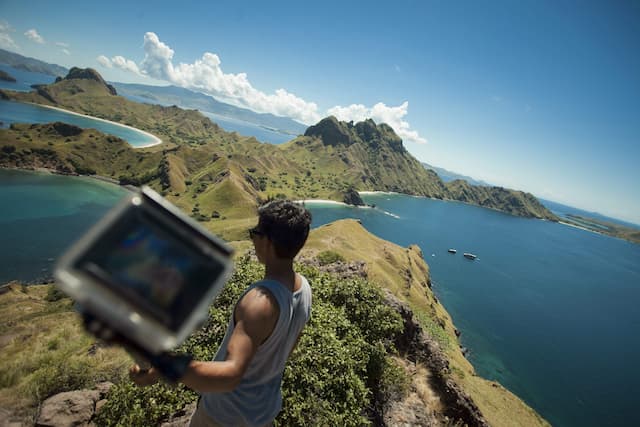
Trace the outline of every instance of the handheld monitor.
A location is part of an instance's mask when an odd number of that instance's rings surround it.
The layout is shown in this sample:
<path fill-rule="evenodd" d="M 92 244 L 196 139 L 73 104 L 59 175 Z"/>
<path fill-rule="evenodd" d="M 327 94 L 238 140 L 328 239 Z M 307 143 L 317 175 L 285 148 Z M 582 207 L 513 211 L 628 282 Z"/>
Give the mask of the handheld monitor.
<path fill-rule="evenodd" d="M 73 298 L 86 311 L 145 350 L 155 354 L 172 349 L 182 343 L 207 317 L 210 303 L 221 290 L 232 268 L 232 249 L 148 187 L 128 196 L 83 236 L 60 258 L 54 272 L 59 288 Z"/>

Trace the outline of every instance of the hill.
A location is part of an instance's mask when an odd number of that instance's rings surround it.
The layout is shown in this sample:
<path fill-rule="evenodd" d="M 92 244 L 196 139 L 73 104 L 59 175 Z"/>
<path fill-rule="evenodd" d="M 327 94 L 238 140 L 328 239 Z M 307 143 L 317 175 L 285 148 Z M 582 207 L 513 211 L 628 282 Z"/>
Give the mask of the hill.
<path fill-rule="evenodd" d="M 211 96 L 174 86 L 152 86 L 148 85 L 117 83 L 111 83 L 117 90 L 119 94 L 132 100 L 140 102 L 153 103 L 164 105 L 177 105 L 183 108 L 195 109 L 247 122 L 295 136 L 304 133 L 306 126 L 286 117 L 281 117 L 266 113 L 257 113 L 248 109 L 237 107 L 217 100 Z"/>
<path fill-rule="evenodd" d="M 355 220 L 342 220 L 312 231 L 297 268 L 310 278 L 314 289 L 314 315 L 284 377 L 284 409 L 279 419 L 280 425 L 364 425 L 367 416 L 375 425 L 397 425 L 407 422 L 417 425 L 443 425 L 544 426 L 548 424 L 518 398 L 498 384 L 478 377 L 470 363 L 462 355 L 458 335 L 450 317 L 430 289 L 429 271 L 418 246 L 401 247 L 373 236 Z M 49 286 L 25 287 L 15 283 L 0 293 L 0 318 L 12 320 L 0 329 L 0 380 L 0 410 L 12 421 L 24 420 L 36 411 L 40 403 L 53 394 L 78 388 L 91 388 L 95 382 L 107 380 L 116 382 L 95 421 L 100 426 L 116 421 L 128 425 L 160 424 L 197 397 L 186 389 L 161 386 L 141 389 L 133 387 L 123 377 L 129 358 L 120 350 L 101 346 L 83 332 L 69 300 Z M 210 322 L 189 341 L 184 348 L 200 358 L 211 357 L 222 337 L 234 297 L 263 272 L 254 260 L 240 256 L 236 263 L 236 273 L 212 309 Z M 243 254 L 249 242 L 234 242 L 239 254 Z M 328 262 L 324 256 L 329 250 L 338 258 Z"/>
<path fill-rule="evenodd" d="M 427 163 L 422 162 L 422 165 L 426 168 L 432 170 L 437 173 L 440 178 L 446 183 L 456 180 L 460 179 L 466 181 L 472 185 L 483 186 L 490 186 L 492 185 L 483 181 L 475 179 L 471 177 L 453 172 L 446 169 L 431 165 Z"/>
<path fill-rule="evenodd" d="M 27 71 L 40 73 L 55 76 L 64 76 L 67 74 L 68 70 L 64 67 L 54 64 L 47 63 L 34 58 L 27 57 L 0 48 L 0 63 L 9 65 L 15 68 Z"/>
<path fill-rule="evenodd" d="M 93 70 L 73 68 L 66 77 L 28 93 L 0 90 L 0 98 L 51 105 L 133 126 L 159 136 L 166 143 L 147 149 L 135 150 L 120 143 L 117 153 L 108 163 L 104 159 L 113 138 L 96 131 L 83 131 L 71 136 L 60 135 L 46 126 L 13 126 L 7 130 L 0 130 L 0 145 L 14 146 L 0 160 L 0 167 L 35 167 L 43 162 L 42 149 L 56 152 L 59 159 L 54 169 L 66 173 L 81 173 L 89 171 L 128 183 L 151 185 L 183 209 L 201 220 L 209 221 L 206 226 L 230 239 L 241 239 L 249 226 L 248 221 L 260 201 L 273 197 L 288 197 L 294 199 L 320 198 L 341 201 L 350 190 L 377 190 L 464 201 L 522 216 L 553 219 L 554 215 L 537 205 L 531 195 L 496 187 L 489 192 L 484 187 L 445 185 L 433 171 L 426 170 L 404 147 L 401 140 L 390 126 L 367 120 L 356 124 L 341 122 L 330 116 L 307 129 L 304 135 L 278 146 L 260 143 L 254 138 L 246 138 L 224 131 L 198 111 L 132 102 L 121 96 Z"/>

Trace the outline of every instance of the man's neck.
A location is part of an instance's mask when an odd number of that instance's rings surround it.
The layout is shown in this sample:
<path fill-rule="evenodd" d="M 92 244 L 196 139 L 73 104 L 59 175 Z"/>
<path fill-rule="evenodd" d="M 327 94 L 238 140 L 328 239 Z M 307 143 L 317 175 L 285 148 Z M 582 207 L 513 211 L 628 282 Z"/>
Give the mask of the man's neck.
<path fill-rule="evenodd" d="M 277 261 L 266 264 L 265 279 L 270 279 L 275 280 L 283 284 L 293 292 L 296 287 L 296 275 L 293 269 L 293 260 L 277 260 Z"/>

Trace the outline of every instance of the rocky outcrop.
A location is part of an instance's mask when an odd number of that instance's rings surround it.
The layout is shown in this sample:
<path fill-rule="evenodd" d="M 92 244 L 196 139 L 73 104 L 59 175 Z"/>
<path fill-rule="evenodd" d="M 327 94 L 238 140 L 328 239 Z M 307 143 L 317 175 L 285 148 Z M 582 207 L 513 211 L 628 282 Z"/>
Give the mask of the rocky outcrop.
<path fill-rule="evenodd" d="M 98 384 L 94 390 L 79 390 L 60 393 L 46 399 L 43 403 L 35 425 L 41 427 L 89 426 L 97 410 L 104 405 L 106 395 L 113 384 L 107 382 Z"/>
<path fill-rule="evenodd" d="M 63 80 L 85 79 L 89 80 L 93 80 L 98 82 L 105 86 L 111 95 L 117 95 L 116 89 L 111 85 L 106 83 L 106 82 L 97 71 L 91 68 L 87 68 L 83 69 L 76 67 L 72 67 L 67 75 Z"/>
<path fill-rule="evenodd" d="M 357 191 L 352 187 L 351 186 L 344 194 L 343 198 L 343 202 L 349 205 L 360 206 L 364 206 L 365 204 Z"/>
<path fill-rule="evenodd" d="M 431 372 L 429 380 L 431 387 L 436 391 L 444 405 L 444 415 L 451 420 L 461 421 L 463 425 L 487 427 L 489 426 L 477 406 L 458 384 L 449 377 L 450 370 L 447 358 L 435 341 L 424 332 L 413 316 L 413 312 L 404 304 L 388 292 L 386 296 L 387 303 L 391 306 L 401 315 L 404 325 L 403 331 L 395 338 L 395 345 L 397 349 L 411 360 L 424 363 Z"/>
<path fill-rule="evenodd" d="M 325 145 L 335 146 L 340 145 L 349 145 L 355 142 L 351 133 L 348 128 L 344 126 L 344 122 L 339 122 L 333 115 L 322 120 L 315 125 L 309 127 L 303 135 L 313 137 L 320 137 Z"/>

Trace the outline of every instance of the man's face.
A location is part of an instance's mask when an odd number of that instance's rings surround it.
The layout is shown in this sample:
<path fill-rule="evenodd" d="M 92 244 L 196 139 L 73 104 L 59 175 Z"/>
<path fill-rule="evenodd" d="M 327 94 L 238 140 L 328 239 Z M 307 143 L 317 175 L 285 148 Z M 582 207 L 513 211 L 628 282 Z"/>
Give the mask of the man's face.
<path fill-rule="evenodd" d="M 264 263 L 264 258 L 266 247 L 267 242 L 268 244 L 268 238 L 264 231 L 260 227 L 260 225 L 258 225 L 249 230 L 249 234 L 252 241 L 253 242 L 257 257 L 260 262 Z"/>

